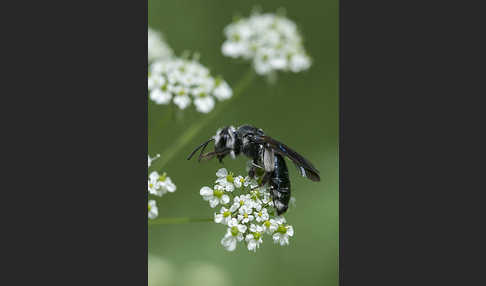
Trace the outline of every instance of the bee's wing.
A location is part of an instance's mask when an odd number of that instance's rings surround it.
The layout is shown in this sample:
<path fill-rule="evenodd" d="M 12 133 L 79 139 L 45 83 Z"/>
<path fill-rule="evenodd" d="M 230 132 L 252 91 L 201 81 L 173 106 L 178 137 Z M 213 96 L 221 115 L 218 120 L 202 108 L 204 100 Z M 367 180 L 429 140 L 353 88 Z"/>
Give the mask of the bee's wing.
<path fill-rule="evenodd" d="M 285 156 L 291 160 L 296 166 L 302 176 L 307 178 L 313 181 L 320 181 L 319 171 L 313 166 L 311 162 L 306 159 L 295 151 L 286 145 L 268 136 L 259 136 L 255 136 L 255 142 L 260 143 L 266 144 L 271 148 L 277 153 Z"/>

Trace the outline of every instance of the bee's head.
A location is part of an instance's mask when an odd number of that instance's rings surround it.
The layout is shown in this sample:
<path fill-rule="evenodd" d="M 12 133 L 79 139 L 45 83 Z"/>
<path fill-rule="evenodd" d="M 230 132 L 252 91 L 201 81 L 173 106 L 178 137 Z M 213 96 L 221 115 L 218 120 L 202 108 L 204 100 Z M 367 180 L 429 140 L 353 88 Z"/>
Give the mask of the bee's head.
<path fill-rule="evenodd" d="M 242 125 L 244 126 L 240 126 L 236 132 L 237 133 L 237 137 L 241 142 L 244 145 L 249 144 L 252 139 L 254 135 L 256 135 L 263 136 L 264 134 L 263 130 L 249 125 Z"/>
<path fill-rule="evenodd" d="M 230 153 L 233 158 L 235 157 L 236 131 L 235 127 L 231 126 L 228 126 L 221 129 L 218 129 L 215 136 L 213 137 L 215 141 L 214 145 L 215 147 L 215 152 L 222 152 L 226 150 L 231 150 Z M 218 158 L 220 162 L 221 162 L 225 155 L 218 155 Z"/>

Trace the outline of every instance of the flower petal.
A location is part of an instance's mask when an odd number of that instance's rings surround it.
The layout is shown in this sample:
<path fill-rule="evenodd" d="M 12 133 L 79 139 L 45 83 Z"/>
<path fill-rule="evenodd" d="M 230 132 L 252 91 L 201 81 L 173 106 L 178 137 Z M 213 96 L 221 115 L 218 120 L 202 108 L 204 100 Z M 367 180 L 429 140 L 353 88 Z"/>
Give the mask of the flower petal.
<path fill-rule="evenodd" d="M 200 195 L 203 196 L 212 196 L 213 194 L 213 190 L 210 188 L 206 186 L 205 186 L 200 189 Z"/>
<path fill-rule="evenodd" d="M 230 199 L 228 195 L 223 195 L 221 199 L 222 203 L 225 204 L 229 203 Z"/>
<path fill-rule="evenodd" d="M 216 174 L 216 176 L 222 178 L 222 177 L 226 177 L 228 174 L 227 170 L 224 168 L 222 168 L 218 170 Z"/>
<path fill-rule="evenodd" d="M 219 203 L 219 199 L 215 197 L 211 197 L 209 200 L 210 206 L 212 208 L 216 207 Z"/>

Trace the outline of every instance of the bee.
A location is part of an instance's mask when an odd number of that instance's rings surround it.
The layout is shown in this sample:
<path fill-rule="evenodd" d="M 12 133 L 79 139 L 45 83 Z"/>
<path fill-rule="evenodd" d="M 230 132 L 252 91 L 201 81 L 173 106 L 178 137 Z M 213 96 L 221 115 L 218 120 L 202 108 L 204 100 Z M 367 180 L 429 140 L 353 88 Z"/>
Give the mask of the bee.
<path fill-rule="evenodd" d="M 220 163 L 229 154 L 233 159 L 242 154 L 251 159 L 251 165 L 248 173 L 249 177 L 254 178 L 256 173 L 259 169 L 264 171 L 260 186 L 262 186 L 269 182 L 271 196 L 278 215 L 285 213 L 287 211 L 291 193 L 291 189 L 289 175 L 284 157 L 286 157 L 294 163 L 302 176 L 316 182 L 320 181 L 319 171 L 309 161 L 286 145 L 266 135 L 262 129 L 247 125 L 243 125 L 237 128 L 233 126 L 228 126 L 217 130 L 216 135 L 200 145 L 190 154 L 187 160 L 190 160 L 197 151 L 201 149 L 198 161 L 205 159 L 210 159 L 217 157 Z M 203 153 L 208 144 L 214 140 L 214 152 Z"/>

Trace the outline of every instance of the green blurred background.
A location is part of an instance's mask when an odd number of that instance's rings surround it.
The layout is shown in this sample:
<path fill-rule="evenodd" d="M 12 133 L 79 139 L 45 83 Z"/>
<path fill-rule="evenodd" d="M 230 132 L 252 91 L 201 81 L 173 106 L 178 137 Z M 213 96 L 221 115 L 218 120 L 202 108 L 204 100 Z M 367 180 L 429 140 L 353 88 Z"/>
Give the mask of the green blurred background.
<path fill-rule="evenodd" d="M 251 65 L 221 55 L 221 46 L 224 40 L 223 29 L 237 15 L 248 16 L 254 6 L 258 6 L 265 12 L 276 12 L 278 8 L 285 8 L 287 17 L 296 22 L 304 38 L 304 46 L 313 59 L 313 64 L 307 72 L 279 74 L 276 84 L 270 86 L 264 78 L 256 77 L 243 93 L 229 104 L 224 111 L 196 136 L 193 143 L 185 147 L 161 170 L 155 160 L 153 170 L 166 171 L 177 186 L 177 192 L 158 198 L 159 217 L 212 217 L 214 210 L 199 196 L 199 189 L 204 185 L 211 185 L 215 178 L 215 172 L 222 166 L 216 160 L 200 163 L 185 160 L 192 149 L 213 135 L 218 127 L 229 125 L 251 124 L 263 129 L 269 135 L 284 142 L 312 161 L 321 173 L 321 182 L 317 183 L 301 178 L 292 163 L 288 162 L 292 185 L 292 193 L 296 200 L 296 208 L 290 208 L 285 218 L 296 229 L 289 246 L 283 247 L 273 244 L 270 236 L 264 236 L 264 242 L 256 253 L 249 252 L 241 242 L 235 252 L 228 252 L 219 244 L 226 228 L 214 223 L 201 223 L 148 226 L 149 260 L 149 285 L 338 285 L 339 226 L 338 137 L 338 0 L 302 1 L 155 0 L 148 0 L 148 25 L 163 33 L 168 43 L 179 56 L 184 50 L 200 52 L 200 62 L 211 70 L 213 75 L 221 75 L 233 88 Z M 149 101 L 148 111 L 149 155 L 161 153 L 193 123 L 206 116 L 194 111 L 193 107 L 169 117 L 169 107 L 156 105 Z M 226 159 L 223 167 L 243 175 L 246 159 L 241 157 L 236 160 Z"/>

